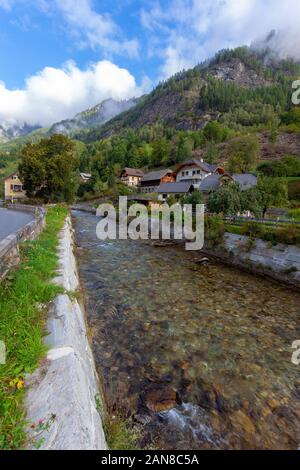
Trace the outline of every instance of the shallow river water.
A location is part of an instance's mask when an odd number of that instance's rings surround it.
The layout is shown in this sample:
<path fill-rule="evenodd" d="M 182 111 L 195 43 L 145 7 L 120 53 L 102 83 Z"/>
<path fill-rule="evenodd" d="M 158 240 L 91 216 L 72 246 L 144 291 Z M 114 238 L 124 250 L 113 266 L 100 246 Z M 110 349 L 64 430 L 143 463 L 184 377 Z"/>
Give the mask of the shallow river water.
<path fill-rule="evenodd" d="M 188 253 L 178 246 L 160 248 L 147 241 L 101 241 L 96 238 L 96 217 L 88 213 L 73 212 L 79 259 L 80 276 L 85 293 L 89 327 L 97 367 L 102 383 L 106 403 L 112 413 L 121 411 L 137 423 L 140 434 L 140 445 L 166 449 L 297 449 L 300 443 L 300 367 L 292 364 L 292 343 L 300 338 L 300 294 L 274 283 L 219 264 L 201 266 L 195 262 L 201 256 L 196 252 Z"/>

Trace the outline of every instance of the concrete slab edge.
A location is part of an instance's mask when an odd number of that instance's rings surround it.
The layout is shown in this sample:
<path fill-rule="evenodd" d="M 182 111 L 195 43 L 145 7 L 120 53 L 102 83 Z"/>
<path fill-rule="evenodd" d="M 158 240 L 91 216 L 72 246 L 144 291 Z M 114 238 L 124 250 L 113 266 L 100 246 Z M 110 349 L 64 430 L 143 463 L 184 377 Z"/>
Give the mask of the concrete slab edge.
<path fill-rule="evenodd" d="M 51 450 L 103 450 L 107 448 L 101 417 L 102 406 L 94 360 L 87 335 L 84 310 L 75 297 L 65 294 L 57 297 L 49 313 L 46 342 L 49 347 L 48 355 L 35 373 L 28 377 L 26 381 L 27 391 L 25 399 L 25 404 L 27 412 L 29 443 L 28 447 L 32 449 Z M 59 256 L 59 270 L 56 282 L 68 291 L 77 291 L 79 284 L 76 261 L 73 250 L 74 246 L 71 221 L 68 216 L 61 234 L 58 252 Z"/>

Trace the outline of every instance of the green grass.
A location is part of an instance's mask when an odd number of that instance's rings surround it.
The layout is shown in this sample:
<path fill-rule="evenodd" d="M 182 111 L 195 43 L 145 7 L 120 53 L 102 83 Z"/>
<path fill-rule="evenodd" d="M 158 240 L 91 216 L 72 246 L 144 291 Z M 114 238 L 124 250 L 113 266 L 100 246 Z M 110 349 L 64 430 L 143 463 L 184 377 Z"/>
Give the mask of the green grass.
<path fill-rule="evenodd" d="M 36 241 L 23 243 L 21 249 L 21 264 L 13 271 L 7 277 L 0 285 L 0 340 L 5 342 L 7 352 L 6 365 L 0 365 L 0 449 L 6 450 L 23 448 L 26 444 L 25 419 L 25 413 L 23 405 L 23 382 L 25 374 L 33 372 L 46 351 L 43 339 L 45 335 L 45 323 L 47 315 L 47 305 L 62 290 L 51 282 L 55 274 L 58 259 L 56 254 L 58 242 L 58 235 L 67 214 L 67 209 L 59 205 L 48 210 L 45 229 Z"/>
<path fill-rule="evenodd" d="M 119 414 L 115 414 L 112 416 L 106 414 L 103 424 L 107 443 L 110 450 L 138 450 L 138 437 L 137 432 L 133 429 L 128 420 Z"/>
<path fill-rule="evenodd" d="M 289 218 L 293 219 L 297 221 L 300 221 L 300 208 L 295 208 L 297 209 L 293 209 L 289 210 L 288 214 Z"/>

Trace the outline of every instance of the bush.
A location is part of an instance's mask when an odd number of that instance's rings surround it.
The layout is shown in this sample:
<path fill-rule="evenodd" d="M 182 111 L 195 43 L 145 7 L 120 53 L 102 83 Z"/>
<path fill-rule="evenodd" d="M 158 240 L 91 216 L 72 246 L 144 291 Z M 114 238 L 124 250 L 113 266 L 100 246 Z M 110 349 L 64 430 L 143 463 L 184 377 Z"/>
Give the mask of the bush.
<path fill-rule="evenodd" d="M 199 191 L 195 190 L 194 192 L 188 195 L 184 196 L 184 198 L 182 198 L 182 203 L 185 204 L 192 204 L 194 208 L 197 204 L 203 204 L 204 200 L 203 198 L 203 194 Z"/>
<path fill-rule="evenodd" d="M 220 215 L 205 216 L 205 241 L 206 245 L 210 248 L 217 246 L 223 245 L 224 239 L 225 228 L 223 219 L 224 218 Z"/>
<path fill-rule="evenodd" d="M 296 180 L 298 181 L 289 181 L 288 184 L 288 195 L 289 199 L 300 201 L 300 180 Z"/>
<path fill-rule="evenodd" d="M 254 221 L 249 221 L 245 223 L 241 229 L 241 233 L 246 236 L 248 236 L 252 238 L 260 238 L 264 235 L 265 231 L 265 229 L 263 225 L 258 222 Z"/>
<path fill-rule="evenodd" d="M 276 231 L 276 240 L 278 243 L 289 244 L 299 244 L 300 242 L 300 231 L 296 225 L 288 225 L 288 226 L 281 228 Z"/>

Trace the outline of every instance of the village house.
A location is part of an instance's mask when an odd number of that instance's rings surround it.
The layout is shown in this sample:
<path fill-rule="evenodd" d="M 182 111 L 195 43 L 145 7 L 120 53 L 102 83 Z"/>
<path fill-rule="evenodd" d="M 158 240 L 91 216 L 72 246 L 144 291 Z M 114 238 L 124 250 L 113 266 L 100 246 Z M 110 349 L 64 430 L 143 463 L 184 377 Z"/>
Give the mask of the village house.
<path fill-rule="evenodd" d="M 188 182 L 178 182 L 174 183 L 163 183 L 159 186 L 158 191 L 158 199 L 162 201 L 163 201 L 167 200 L 169 196 L 173 195 L 174 196 L 184 196 L 193 192 L 194 190 L 194 186 Z"/>
<path fill-rule="evenodd" d="M 23 185 L 20 179 L 19 178 L 18 173 L 14 173 L 6 177 L 4 181 L 4 195 L 5 201 L 12 202 L 18 201 L 26 198 L 26 193 L 23 189 Z"/>
<path fill-rule="evenodd" d="M 155 171 L 145 174 L 141 180 L 141 193 L 153 193 L 158 191 L 159 186 L 163 183 L 175 183 L 176 179 L 175 175 L 173 171 L 168 169 L 161 170 Z"/>
<path fill-rule="evenodd" d="M 239 185 L 239 186 L 242 191 L 250 189 L 257 186 L 257 177 L 252 174 L 234 174 L 224 173 L 223 175 L 217 174 L 212 174 L 207 177 L 201 182 L 199 190 L 204 193 L 208 193 L 214 190 L 217 190 L 224 186 L 235 183 Z"/>
<path fill-rule="evenodd" d="M 139 186 L 142 178 L 143 178 L 144 174 L 143 170 L 132 168 L 124 168 L 121 173 L 120 175 L 120 179 L 122 183 L 126 184 L 128 186 L 135 186 L 135 187 Z"/>
<path fill-rule="evenodd" d="M 191 160 L 184 162 L 177 167 L 176 172 L 176 182 L 186 182 L 192 184 L 194 188 L 199 190 L 202 181 L 209 176 L 215 173 L 219 175 L 220 174 L 224 173 L 224 169 L 217 165 L 208 164 L 202 160 L 195 159 L 191 159 Z"/>

